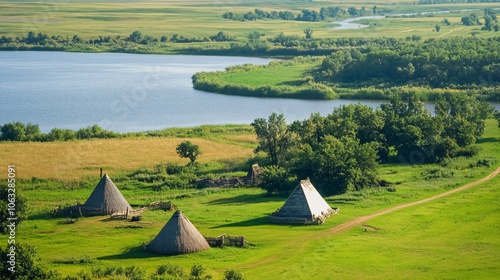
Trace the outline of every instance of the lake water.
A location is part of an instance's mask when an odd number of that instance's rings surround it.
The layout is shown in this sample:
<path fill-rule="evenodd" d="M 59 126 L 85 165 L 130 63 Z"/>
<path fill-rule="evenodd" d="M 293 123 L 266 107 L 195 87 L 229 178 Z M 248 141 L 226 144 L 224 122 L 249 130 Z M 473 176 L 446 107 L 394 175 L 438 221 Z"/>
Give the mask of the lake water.
<path fill-rule="evenodd" d="M 54 127 L 76 129 L 96 124 L 111 130 L 120 132 L 141 131 L 171 127 L 182 127 L 206 124 L 250 124 L 255 118 L 268 116 L 273 112 L 284 113 L 289 121 L 306 118 L 313 112 L 330 113 L 336 105 L 351 103 L 345 100 L 325 101 L 308 101 L 284 99 L 272 99 L 232 96 L 209 93 L 192 89 L 191 77 L 195 72 L 221 70 L 231 65 L 250 63 L 257 64 L 267 64 L 271 59 L 239 57 L 148 55 L 105 53 L 98 54 L 54 52 L 0 52 L 0 125 L 9 122 L 19 121 L 39 124 L 42 131 L 47 132 Z M 367 102 L 377 107 L 379 102 Z"/>
<path fill-rule="evenodd" d="M 359 101 L 343 100 L 331 100 L 327 101 L 259 98 L 223 95 L 194 90 L 190 78 L 195 72 L 221 70 L 228 66 L 248 63 L 259 64 L 267 64 L 271 59 L 239 57 L 150 55 L 107 53 L 22 52 L 0 52 L 0 125 L 16 121 L 39 124 L 42 132 L 47 132 L 56 127 L 76 130 L 96 123 L 104 128 L 119 132 L 143 131 L 173 127 L 183 127 L 207 124 L 249 124 L 256 118 L 265 118 L 274 112 L 284 114 L 288 121 L 307 119 L 311 113 L 319 112 L 323 115 L 330 113 L 334 107 Z M 375 108 L 381 104 L 377 101 L 363 101 L 362 103 Z"/>
<path fill-rule="evenodd" d="M 365 19 L 381 19 L 386 17 L 384 16 L 362 16 L 364 17 L 359 17 L 346 19 L 341 21 L 331 22 L 339 25 L 332 28 L 333 29 L 350 29 L 365 28 L 370 26 L 368 25 L 357 23 L 354 22 L 357 21 Z"/>

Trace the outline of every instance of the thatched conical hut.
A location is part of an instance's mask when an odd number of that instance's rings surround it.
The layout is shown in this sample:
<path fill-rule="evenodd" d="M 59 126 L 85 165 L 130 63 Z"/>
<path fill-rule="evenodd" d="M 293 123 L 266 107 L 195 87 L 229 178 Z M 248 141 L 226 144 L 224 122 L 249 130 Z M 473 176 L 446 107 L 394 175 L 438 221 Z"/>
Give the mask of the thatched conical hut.
<path fill-rule="evenodd" d="M 132 207 L 130 205 L 113 182 L 106 173 L 101 179 L 90 196 L 85 203 L 81 208 L 87 212 L 95 212 L 95 210 L 100 209 L 100 214 L 107 215 L 119 212 L 132 211 Z"/>
<path fill-rule="evenodd" d="M 312 224 L 323 223 L 324 219 L 335 212 L 328 204 L 314 187 L 308 179 L 306 180 L 301 180 L 300 182 L 286 201 L 283 206 L 271 215 L 268 219 L 270 223 L 289 224 Z"/>
<path fill-rule="evenodd" d="M 165 255 L 176 255 L 196 252 L 208 249 L 210 247 L 206 240 L 182 212 L 177 210 L 166 224 L 153 240 L 146 246 L 146 250 L 155 253 Z"/>

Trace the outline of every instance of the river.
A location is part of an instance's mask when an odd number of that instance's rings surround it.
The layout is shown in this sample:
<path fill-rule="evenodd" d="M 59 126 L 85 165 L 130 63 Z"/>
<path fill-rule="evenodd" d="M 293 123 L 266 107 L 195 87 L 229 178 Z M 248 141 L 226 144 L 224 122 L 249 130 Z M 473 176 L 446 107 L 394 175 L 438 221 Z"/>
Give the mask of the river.
<path fill-rule="evenodd" d="M 381 19 L 386 17 L 384 16 L 364 16 L 362 17 L 358 17 L 346 19 L 345 20 L 332 22 L 332 23 L 338 25 L 332 28 L 333 29 L 350 29 L 365 28 L 370 26 L 368 25 L 357 23 L 354 22 L 357 21 L 367 19 Z"/>
<path fill-rule="evenodd" d="M 222 70 L 229 66 L 248 63 L 259 64 L 267 64 L 271 59 L 239 57 L 156 55 L 105 53 L 30 52 L 22 52 L 0 52 L 0 125 L 16 121 L 39 124 L 42 132 L 47 132 L 54 127 L 76 129 L 95 124 L 117 132 L 127 132 L 151 130 L 172 127 L 182 127 L 206 124 L 249 124 L 256 118 L 269 116 L 272 112 L 283 113 L 289 121 L 307 118 L 313 112 L 329 113 L 336 106 L 353 102 L 346 100 L 318 101 L 256 98 L 215 94 L 192 89 L 191 77 L 195 72 Z M 363 103 L 376 107 L 380 102 L 368 101 Z"/>
<path fill-rule="evenodd" d="M 41 132 L 48 132 L 54 127 L 74 130 L 96 124 L 106 129 L 118 132 L 131 132 L 153 130 L 174 127 L 184 127 L 208 124 L 249 124 L 256 118 L 265 118 L 274 112 L 284 114 L 288 121 L 307 119 L 311 113 L 319 112 L 324 116 L 340 105 L 360 102 L 373 108 L 380 107 L 380 101 L 334 100 L 306 100 L 261 98 L 223 95 L 204 92 L 193 89 L 190 77 L 196 72 L 222 70 L 229 66 L 248 63 L 259 64 L 267 64 L 271 59 L 240 57 L 197 56 L 183 55 L 158 55 L 103 53 L 35 52 L 29 51 L 16 52 L 2 51 L 0 55 L 0 125 L 16 121 L 39 124 Z M 433 106 L 427 103 L 429 109 Z"/>

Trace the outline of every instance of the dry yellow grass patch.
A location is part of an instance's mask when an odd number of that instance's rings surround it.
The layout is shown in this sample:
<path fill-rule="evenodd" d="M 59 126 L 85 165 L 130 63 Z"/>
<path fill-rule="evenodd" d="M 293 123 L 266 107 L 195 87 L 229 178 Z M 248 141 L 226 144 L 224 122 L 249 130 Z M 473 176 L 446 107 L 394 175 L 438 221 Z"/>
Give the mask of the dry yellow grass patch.
<path fill-rule="evenodd" d="M 239 146 L 202 139 L 149 138 L 144 139 L 121 139 L 89 140 L 69 142 L 53 142 L 47 143 L 29 142 L 25 143 L 9 142 L 0 143 L 0 165 L 5 167 L 9 164 L 16 164 L 17 178 L 30 178 L 34 177 L 69 180 L 97 174 L 99 167 L 103 167 L 108 172 L 113 172 L 133 170 L 145 166 L 152 166 L 161 162 L 187 162 L 187 160 L 179 157 L 176 152 L 177 145 L 184 141 L 188 140 L 200 146 L 202 153 L 199 157 L 200 162 L 234 159 L 245 159 L 252 155 L 252 149 Z"/>
<path fill-rule="evenodd" d="M 236 142 L 243 143 L 247 143 L 258 144 L 257 136 L 254 134 L 248 134 L 244 135 L 233 135 L 225 136 L 226 139 Z"/>

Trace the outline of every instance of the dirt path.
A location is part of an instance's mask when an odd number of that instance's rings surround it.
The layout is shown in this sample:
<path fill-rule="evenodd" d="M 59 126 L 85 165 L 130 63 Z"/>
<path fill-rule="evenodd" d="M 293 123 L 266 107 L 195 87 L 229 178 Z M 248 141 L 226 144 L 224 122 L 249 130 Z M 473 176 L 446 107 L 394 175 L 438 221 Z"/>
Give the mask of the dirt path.
<path fill-rule="evenodd" d="M 368 220 L 385 214 L 416 205 L 424 203 L 441 198 L 445 196 L 465 190 L 485 182 L 493 178 L 500 173 L 500 167 L 499 167 L 489 175 L 481 179 L 467 184 L 461 187 L 425 199 L 401 205 L 389 208 L 373 214 L 356 218 L 352 220 L 339 225 L 332 228 L 328 230 L 329 234 L 339 233 L 357 226 L 361 225 Z"/>
<path fill-rule="evenodd" d="M 435 38 L 439 38 L 450 34 L 455 31 L 453 29 L 451 30 L 446 33 L 441 34 Z M 460 30 L 464 28 L 462 27 L 458 28 L 455 30 Z"/>
<path fill-rule="evenodd" d="M 359 217 L 331 228 L 321 233 L 315 233 L 313 239 L 311 236 L 307 235 L 295 240 L 291 241 L 291 243 L 302 245 L 300 249 L 296 247 L 295 251 L 305 248 L 305 244 L 309 241 L 319 237 L 328 236 L 346 231 L 355 227 L 363 225 L 367 221 L 373 218 L 393 212 L 402 209 L 435 200 L 473 187 L 483 183 L 491 179 L 500 174 L 500 166 L 497 169 L 487 176 L 479 180 L 467 184 L 458 188 L 424 199 L 392 207 L 373 214 Z M 249 268 L 267 264 L 281 257 L 281 256 L 286 254 L 278 254 L 243 266 L 240 268 Z"/>

